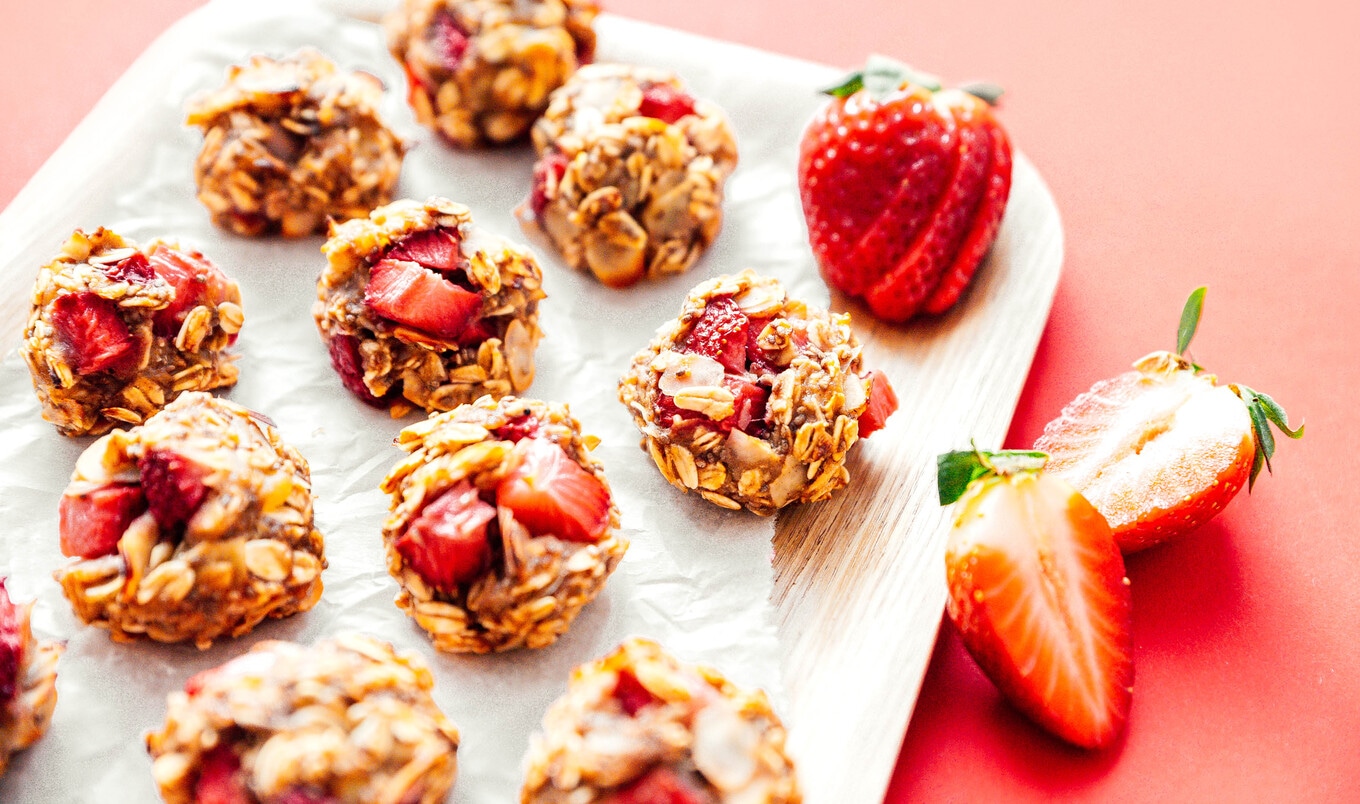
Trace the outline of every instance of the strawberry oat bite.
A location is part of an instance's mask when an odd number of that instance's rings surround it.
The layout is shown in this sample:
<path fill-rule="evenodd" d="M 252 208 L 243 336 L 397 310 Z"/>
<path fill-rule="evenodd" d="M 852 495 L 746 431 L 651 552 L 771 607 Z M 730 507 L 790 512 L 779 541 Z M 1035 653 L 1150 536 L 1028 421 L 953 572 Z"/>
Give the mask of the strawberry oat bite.
<path fill-rule="evenodd" d="M 441 651 L 481 653 L 548 646 L 564 633 L 584 606 L 597 596 L 629 545 L 615 533 L 620 519 L 601 466 L 589 453 L 598 440 L 581 434 L 580 425 L 563 404 L 510 397 L 498 401 L 486 397 L 404 429 L 396 443 L 410 454 L 393 468 L 381 486 L 392 497 L 392 511 L 382 530 L 389 571 L 401 586 L 395 603 L 417 621 Z"/>
<path fill-rule="evenodd" d="M 553 95 L 549 108 L 533 129 L 533 142 L 539 154 L 529 199 L 519 212 L 523 225 L 542 229 L 573 268 L 588 271 L 608 287 L 626 287 L 643 278 L 686 271 L 712 242 L 720 229 L 723 185 L 737 164 L 736 144 L 724 113 L 714 103 L 694 97 L 674 74 L 652 68 L 604 64 L 585 67 Z"/>
<path fill-rule="evenodd" d="M 596 39 L 593 25 L 600 6 L 592 0 L 407 0 L 385 19 L 389 49 L 407 73 L 409 102 L 418 120 L 458 147 L 506 143 L 523 137 L 548 104 L 548 95 L 593 57 Z"/>
<path fill-rule="evenodd" d="M 307 646 L 267 640 L 227 663 L 189 678 L 182 691 L 170 694 L 164 728 L 146 735 L 146 747 L 153 759 L 152 774 L 163 800 L 169 804 L 432 804 L 444 802 L 456 778 L 459 731 L 432 699 L 433 679 L 427 664 L 413 652 L 396 653 L 389 644 L 353 633 Z"/>
<path fill-rule="evenodd" d="M 468 208 L 446 199 L 432 198 L 424 203 L 404 199 L 373 211 L 369 216 L 334 225 L 323 249 L 329 262 L 318 279 L 318 299 L 312 311 L 332 362 L 346 387 L 366 403 L 402 416 L 414 407 L 444 412 L 487 394 L 497 398 L 529 388 L 534 374 L 533 355 L 541 335 L 537 322 L 542 273 L 531 252 L 474 226 Z"/>
<path fill-rule="evenodd" d="M 323 537 L 314 527 L 309 468 L 302 456 L 283 442 L 267 420 L 234 403 L 202 393 L 184 394 L 141 426 L 104 435 L 81 454 L 60 504 L 59 534 L 62 553 L 77 559 L 53 573 L 79 619 L 109 631 L 114 641 L 128 641 L 140 635 L 162 642 L 190 641 L 204 650 L 218 637 L 244 635 L 266 617 L 281 618 L 312 608 L 322 593 Z"/>
<path fill-rule="evenodd" d="M 40 643 L 33 637 L 30 627 L 31 604 L 20 606 L 12 602 L 5 587 L 5 579 L 0 577 L 0 775 L 4 774 L 11 755 L 31 745 L 44 734 L 50 722 L 57 699 L 56 680 L 56 665 L 65 648 L 64 643 L 49 641 Z"/>
<path fill-rule="evenodd" d="M 325 231 L 329 218 L 344 219 L 360 216 L 391 199 L 403 159 L 405 146 L 377 114 L 383 86 L 375 76 L 361 72 L 345 73 L 320 52 L 306 48 L 283 60 L 255 55 L 245 66 L 231 66 L 224 86 L 194 99 L 189 104 L 187 123 L 203 130 L 204 142 L 194 168 L 199 197 L 217 226 L 247 236 L 279 233 L 292 238 Z"/>
<path fill-rule="evenodd" d="M 184 391 L 203 391 L 234 385 L 239 373 L 227 351 L 245 322 L 238 285 L 200 253 L 160 239 L 143 248 L 102 227 L 91 234 L 78 229 L 64 245 L 60 254 L 40 270 L 33 291 L 29 317 L 21 348 L 46 418 L 67 436 L 101 434 L 121 424 L 139 424 Z"/>
<path fill-rule="evenodd" d="M 662 326 L 649 346 L 638 353 L 619 384 L 619 399 L 630 411 L 642 435 L 642 445 L 668 481 L 685 492 L 694 491 L 718 506 L 768 515 L 791 503 L 821 501 L 849 482 L 846 455 L 855 442 L 882 428 L 898 402 L 883 373 L 862 369 L 860 345 L 851 330 L 849 314 L 832 314 L 788 297 L 781 283 L 748 270 L 734 276 L 722 276 L 702 283 L 691 291 L 678 318 Z"/>
<path fill-rule="evenodd" d="M 797 804 L 803 800 L 793 764 L 785 749 L 786 732 L 763 692 L 742 690 L 711 668 L 682 665 L 654 642 L 635 638 L 626 641 L 607 657 L 574 669 L 565 695 L 554 703 L 544 717 L 542 732 L 532 737 L 526 761 L 526 775 L 520 797 L 521 804 L 576 804 L 583 801 L 615 804 Z"/>

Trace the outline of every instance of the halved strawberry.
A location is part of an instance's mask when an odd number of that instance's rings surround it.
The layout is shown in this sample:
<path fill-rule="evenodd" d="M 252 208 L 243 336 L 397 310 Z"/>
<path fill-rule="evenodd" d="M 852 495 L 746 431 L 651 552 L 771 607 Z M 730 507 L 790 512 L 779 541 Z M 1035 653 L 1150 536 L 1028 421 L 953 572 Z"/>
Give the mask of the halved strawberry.
<path fill-rule="evenodd" d="M 5 586 L 5 579 L 0 577 L 0 707 L 5 704 L 14 697 L 18 689 L 19 669 L 22 663 L 24 647 L 19 608 L 12 602 Z"/>
<path fill-rule="evenodd" d="M 369 405 L 380 408 L 385 406 L 384 401 L 369 390 L 363 380 L 364 371 L 359 350 L 359 339 L 350 335 L 337 335 L 332 337 L 328 345 L 328 351 L 333 366 L 340 376 L 345 387 Z"/>
<path fill-rule="evenodd" d="M 468 33 L 453 13 L 445 8 L 441 8 L 434 15 L 431 32 L 435 52 L 444 68 L 450 72 L 456 71 L 460 65 L 470 43 Z"/>
<path fill-rule="evenodd" d="M 487 526 L 496 516 L 495 508 L 480 499 L 477 489 L 466 481 L 462 481 L 428 503 L 395 544 L 395 548 L 425 581 L 433 587 L 450 593 L 482 574 L 491 560 L 491 549 L 487 537 Z"/>
<path fill-rule="evenodd" d="M 591 543 L 598 541 L 609 527 L 611 498 L 607 489 L 595 476 L 575 462 L 560 446 L 545 438 L 530 438 L 518 442 L 514 449 L 516 464 L 497 489 L 497 504 L 506 508 L 535 536 L 554 535 L 564 540 Z"/>
<path fill-rule="evenodd" d="M 414 262 L 393 260 L 382 260 L 372 267 L 369 283 L 364 290 L 364 302 L 381 318 L 411 327 L 445 341 L 455 341 L 479 315 L 482 304 L 481 296 L 462 288 Z"/>
<path fill-rule="evenodd" d="M 256 800 L 247 787 L 241 771 L 240 757 L 227 745 L 219 745 L 202 757 L 202 765 L 199 776 L 194 785 L 194 804 L 253 804 Z"/>
<path fill-rule="evenodd" d="M 390 247 L 384 255 L 384 259 L 399 260 L 416 262 L 434 271 L 451 273 L 463 271 L 468 263 L 461 253 L 461 238 L 458 230 L 442 227 L 413 233 Z"/>
<path fill-rule="evenodd" d="M 556 188 L 563 176 L 569 163 L 565 156 L 559 151 L 553 150 L 544 154 L 535 164 L 533 170 L 532 188 L 530 198 L 530 206 L 536 218 L 541 219 L 549 201 L 547 188 L 551 186 Z"/>
<path fill-rule="evenodd" d="M 673 770 L 669 767 L 662 765 L 654 768 L 638 779 L 620 790 L 607 800 L 611 804 L 713 804 L 717 799 L 710 794 L 699 790 L 685 781 Z"/>
<path fill-rule="evenodd" d="M 137 485 L 110 485 L 84 493 L 63 495 L 59 504 L 59 532 L 60 548 L 63 555 L 95 558 L 116 553 L 118 542 L 133 520 L 147 510 L 147 504 L 141 487 Z"/>
<path fill-rule="evenodd" d="M 1130 707 L 1133 677 L 1130 591 L 1121 555 L 1105 518 L 1070 485 L 1042 470 L 1043 454 L 960 452 L 939 456 L 940 502 L 960 502 L 945 552 L 950 616 L 975 660 L 1011 703 L 1045 729 L 1076 745 L 1093 749 L 1108 746 L 1122 733 Z"/>
<path fill-rule="evenodd" d="M 174 533 L 184 526 L 205 500 L 208 490 L 204 482 L 207 472 L 202 466 L 168 449 L 152 448 L 143 455 L 139 463 L 141 486 L 149 509 L 163 532 Z"/>
<path fill-rule="evenodd" d="M 684 341 L 681 348 L 685 351 L 702 354 L 715 359 L 731 372 L 742 373 L 746 372 L 747 342 L 749 320 L 730 296 L 722 296 L 710 300 Z"/>
<path fill-rule="evenodd" d="M 1195 331 L 1202 306 L 1203 288 L 1193 293 L 1184 311 L 1177 353 L 1155 352 L 1139 360 L 1132 371 L 1098 382 L 1067 405 L 1036 442 L 1035 448 L 1050 454 L 1049 471 L 1076 486 L 1107 519 L 1122 550 L 1127 553 L 1147 548 L 1191 531 L 1218 514 L 1243 486 L 1251 486 L 1263 465 L 1268 466 L 1274 451 L 1271 423 L 1291 437 L 1301 437 L 1304 429 L 1290 430 L 1285 412 L 1270 397 L 1240 385 L 1221 386 L 1182 355 Z"/>
<path fill-rule="evenodd" d="M 619 702 L 624 711 L 631 717 L 645 707 L 657 703 L 661 700 L 640 683 L 637 677 L 631 670 L 624 668 L 618 672 L 617 680 L 612 694 Z"/>
<path fill-rule="evenodd" d="M 139 355 L 136 343 L 127 325 L 120 316 L 118 304 L 88 291 L 60 295 L 54 300 L 51 318 L 57 341 L 62 345 L 67 361 L 78 375 L 86 375 L 108 370 L 120 373 L 132 369 Z"/>
<path fill-rule="evenodd" d="M 884 427 L 888 418 L 898 409 L 899 401 L 886 376 L 879 370 L 873 370 L 870 374 L 871 385 L 866 409 L 858 421 L 860 438 L 866 438 Z"/>
<path fill-rule="evenodd" d="M 194 251 L 187 252 L 174 249 L 159 243 L 150 254 L 149 262 L 156 275 L 163 279 L 175 289 L 175 296 L 167 307 L 156 312 L 153 318 L 153 329 L 158 336 L 172 338 L 176 336 L 187 313 L 200 303 L 215 304 L 225 298 L 228 281 L 223 273 L 201 253 Z"/>
<path fill-rule="evenodd" d="M 696 114 L 695 99 L 689 94 L 666 83 L 647 83 L 642 86 L 642 98 L 638 112 L 641 116 L 657 119 L 669 124 L 674 124 L 683 117 Z"/>

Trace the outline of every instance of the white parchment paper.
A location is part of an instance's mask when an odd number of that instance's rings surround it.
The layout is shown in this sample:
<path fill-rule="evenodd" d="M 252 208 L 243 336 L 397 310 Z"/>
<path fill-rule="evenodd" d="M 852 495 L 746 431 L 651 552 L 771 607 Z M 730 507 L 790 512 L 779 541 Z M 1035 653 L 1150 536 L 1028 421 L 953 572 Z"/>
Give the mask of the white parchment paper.
<path fill-rule="evenodd" d="M 566 268 L 551 250 L 531 241 L 545 269 L 544 339 L 530 395 L 568 401 L 587 431 L 603 438 L 597 453 L 606 466 L 632 547 L 603 593 L 552 648 L 487 657 L 440 655 L 391 601 L 397 589 L 385 570 L 379 534 L 388 503 L 376 485 L 401 454 L 390 442 L 403 424 L 360 404 L 344 390 L 329 364 L 310 316 L 322 240 L 248 240 L 217 231 L 193 197 L 192 163 L 201 139 L 181 124 L 185 98 L 221 82 L 226 66 L 259 51 L 279 55 L 314 45 L 346 67 L 370 70 L 386 81 L 388 122 L 416 146 L 406 160 L 398 196 L 445 195 L 470 205 L 477 224 L 524 242 L 511 213 L 529 187 L 532 157 L 529 147 L 487 152 L 452 152 L 415 124 L 403 102 L 404 84 L 376 26 L 304 3 L 217 0 L 172 28 L 131 71 L 137 93 L 118 86 L 91 118 L 108 127 L 108 139 L 77 136 L 86 147 L 61 151 L 19 199 L 41 207 L 8 210 L 8 219 L 27 218 L 42 235 L 17 253 L 8 247 L 4 275 L 31 277 L 73 228 L 107 226 L 138 241 L 171 235 L 201 249 L 241 283 L 247 319 L 239 344 L 241 383 L 224 395 L 270 416 L 313 466 L 318 524 L 326 538 L 325 594 L 313 610 L 201 652 L 187 646 L 115 645 L 104 632 L 78 624 L 50 573 L 65 561 L 57 548 L 57 503 L 76 458 L 91 439 L 67 440 L 42 421 L 25 366 L 12 350 L 0 364 L 0 571 L 17 601 L 36 599 L 35 628 L 42 638 L 66 638 L 55 720 L 46 738 L 14 760 L 0 787 L 2 802 L 155 802 L 142 735 L 164 717 L 164 697 L 192 674 L 225 661 L 259 639 L 313 640 L 353 628 L 426 655 L 436 674 L 436 700 L 463 730 L 459 778 L 450 802 L 497 804 L 515 800 L 522 754 L 547 705 L 564 690 L 569 668 L 602 654 L 630 633 L 658 638 L 680 656 L 720 667 L 739 683 L 763 687 L 781 700 L 777 645 L 770 604 L 772 520 L 719 509 L 668 487 L 637 444 L 638 436 L 613 389 L 629 358 L 679 306 L 687 289 L 707 276 L 749 267 L 784 278 L 793 292 L 823 304 L 827 293 L 815 277 L 792 187 L 793 155 L 801 124 L 818 104 L 811 90 L 826 76 L 810 65 L 608 16 L 599 21 L 601 59 L 670 67 L 730 112 L 739 140 L 742 164 L 728 185 L 725 229 L 707 256 L 689 274 L 614 292 Z"/>

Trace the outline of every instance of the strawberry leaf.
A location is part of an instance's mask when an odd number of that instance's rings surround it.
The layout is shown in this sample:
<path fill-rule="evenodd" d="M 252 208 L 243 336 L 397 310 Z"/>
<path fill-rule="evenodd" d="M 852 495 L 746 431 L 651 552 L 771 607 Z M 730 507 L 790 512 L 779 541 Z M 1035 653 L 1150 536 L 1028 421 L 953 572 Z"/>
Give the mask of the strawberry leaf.
<path fill-rule="evenodd" d="M 1252 423 L 1254 440 L 1256 447 L 1249 482 L 1249 493 L 1263 466 L 1272 475 L 1271 459 L 1275 451 L 1275 439 L 1270 427 L 1271 423 L 1285 435 L 1292 439 L 1299 439 L 1303 437 L 1305 424 L 1301 423 L 1296 429 L 1290 427 L 1286 411 L 1269 396 L 1256 391 L 1244 385 L 1237 384 L 1229 387 L 1245 402 Z"/>
<path fill-rule="evenodd" d="M 1034 471 L 1042 468 L 1047 459 L 1046 453 L 1035 451 L 983 451 L 975 448 L 971 450 L 953 451 L 939 455 L 937 459 L 937 481 L 940 505 L 948 505 L 958 500 L 973 482 L 992 474 L 1005 474 L 1023 471 Z"/>
<path fill-rule="evenodd" d="M 882 55 L 871 54 L 866 61 L 865 69 L 849 74 L 836 85 L 823 89 L 821 93 L 840 98 L 846 98 L 866 88 L 873 98 L 881 98 L 909 83 L 916 84 L 934 92 L 942 88 L 939 78 L 931 74 L 918 71 L 906 64 Z"/>
<path fill-rule="evenodd" d="M 1192 292 L 1183 309 L 1180 319 L 1176 354 L 1183 355 L 1188 348 L 1197 328 L 1203 307 L 1203 302 L 1207 287 L 1201 286 Z"/>
<path fill-rule="evenodd" d="M 997 84 L 989 82 L 971 82 L 958 87 L 961 91 L 974 96 L 984 101 L 990 106 L 997 106 L 1000 100 L 1005 93 L 1005 89 Z"/>

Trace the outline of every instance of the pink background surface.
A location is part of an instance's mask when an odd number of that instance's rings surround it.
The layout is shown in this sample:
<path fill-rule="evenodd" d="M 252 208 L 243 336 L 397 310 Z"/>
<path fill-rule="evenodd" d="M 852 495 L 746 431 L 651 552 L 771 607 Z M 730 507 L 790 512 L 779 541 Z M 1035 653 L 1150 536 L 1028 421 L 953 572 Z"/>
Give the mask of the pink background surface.
<path fill-rule="evenodd" d="M 1127 564 L 1134 594 L 1136 686 L 1127 738 L 1106 753 L 1090 754 L 1065 748 L 1011 710 L 972 663 L 948 622 L 941 633 L 887 800 L 1166 799 L 1360 801 L 1360 548 L 1350 516 L 1358 501 L 1352 477 L 1360 432 L 1353 409 L 1360 391 L 1360 52 L 1360 6 L 1339 2 L 1142 3 L 1000 2 L 909 3 L 791 3 L 774 0 L 606 0 L 619 13 L 831 64 L 856 65 L 870 51 L 894 55 L 955 83 L 984 77 L 1008 87 L 1001 119 L 1048 180 L 1064 219 L 1067 259 L 1052 313 L 1006 444 L 1026 447 L 1068 399 L 1152 349 L 1172 348 L 1179 306 L 1192 286 L 1211 286 L 1194 356 L 1220 376 L 1267 391 L 1308 424 L 1308 437 L 1279 447 L 1275 474 L 1188 540 L 1134 556 Z M 51 0 L 43 4 L 13 1 L 0 10 L 0 200 L 5 205 L 138 53 L 197 0 Z"/>

